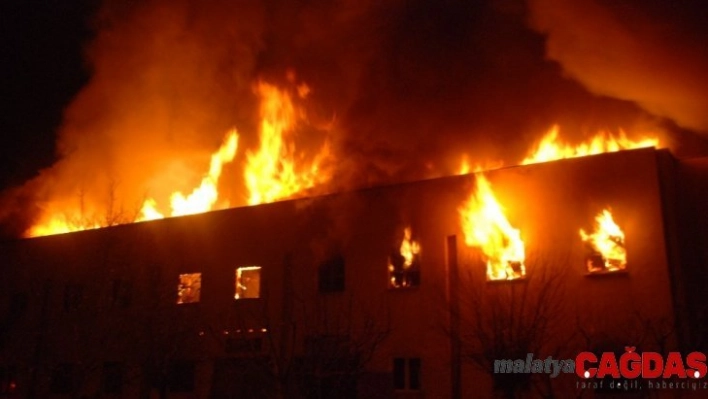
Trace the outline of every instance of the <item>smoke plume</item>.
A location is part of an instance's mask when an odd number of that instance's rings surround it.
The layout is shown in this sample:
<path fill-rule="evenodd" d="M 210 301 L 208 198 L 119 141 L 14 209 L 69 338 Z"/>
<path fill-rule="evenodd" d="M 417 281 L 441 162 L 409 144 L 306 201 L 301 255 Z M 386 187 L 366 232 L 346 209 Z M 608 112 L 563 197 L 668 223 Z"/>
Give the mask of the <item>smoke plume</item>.
<path fill-rule="evenodd" d="M 34 215 L 80 207 L 82 214 L 103 216 L 102 223 L 132 218 L 146 196 L 165 198 L 170 190 L 189 191 L 208 167 L 209 154 L 217 149 L 228 129 L 236 127 L 241 135 L 236 164 L 225 168 L 220 183 L 231 207 L 246 204 L 241 165 L 243 152 L 258 145 L 258 104 L 253 85 L 259 80 L 284 87 L 305 82 L 312 90 L 306 101 L 308 123 L 317 131 L 328 130 L 336 163 L 331 191 L 438 176 L 455 170 L 463 153 L 477 161 L 517 161 L 551 124 L 560 123 L 567 139 L 579 139 L 599 128 L 631 128 L 672 129 L 666 117 L 685 128 L 708 131 L 705 56 L 695 50 L 689 28 L 673 31 L 677 16 L 657 26 L 655 17 L 665 10 L 653 9 L 641 13 L 589 0 L 565 3 L 550 0 L 458 1 L 319 1 L 237 2 L 225 0 L 152 0 L 131 2 L 107 1 L 92 21 L 97 37 L 88 45 L 87 60 L 93 73 L 90 81 L 67 107 L 56 145 L 60 161 L 2 199 L 2 214 L 15 234 L 31 223 Z M 296 133 L 306 144 L 308 129 Z"/>
<path fill-rule="evenodd" d="M 705 50 L 706 27 L 705 15 L 699 2 L 668 2 L 646 1 L 617 2 L 598 0 L 567 1 L 547 0 L 529 0 L 532 26 L 546 35 L 547 56 L 561 64 L 565 72 L 596 94 L 631 101 L 654 115 L 669 118 L 685 128 L 708 133 L 708 76 L 705 72 L 708 68 L 708 54 Z"/>

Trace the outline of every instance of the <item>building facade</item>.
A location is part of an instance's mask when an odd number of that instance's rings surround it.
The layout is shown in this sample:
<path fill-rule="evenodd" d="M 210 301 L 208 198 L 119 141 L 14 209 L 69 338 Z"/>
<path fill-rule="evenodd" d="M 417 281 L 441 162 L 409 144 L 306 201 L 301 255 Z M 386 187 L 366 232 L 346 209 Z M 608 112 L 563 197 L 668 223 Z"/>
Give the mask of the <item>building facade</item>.
<path fill-rule="evenodd" d="M 473 175 L 464 175 L 88 231 L 2 243 L 3 270 L 0 316 L 0 397 L 166 397 L 175 398 L 350 397 L 453 398 L 470 397 L 562 395 L 602 395 L 602 391 L 579 389 L 575 374 L 557 376 L 493 374 L 494 359 L 525 359 L 529 352 L 538 358 L 574 358 L 579 351 L 622 351 L 626 344 L 643 350 L 670 351 L 696 344 L 702 328 L 694 322 L 703 309 L 695 306 L 702 259 L 683 238 L 688 224 L 697 223 L 682 202 L 681 167 L 666 151 L 642 149 L 484 172 L 510 223 L 519 231 L 526 251 L 524 275 L 490 281 L 486 256 L 478 247 L 468 245 L 459 212 L 479 184 Z M 608 208 L 624 234 L 621 244 L 627 259 L 621 267 L 601 266 L 579 230 L 592 231 L 597 215 Z"/>

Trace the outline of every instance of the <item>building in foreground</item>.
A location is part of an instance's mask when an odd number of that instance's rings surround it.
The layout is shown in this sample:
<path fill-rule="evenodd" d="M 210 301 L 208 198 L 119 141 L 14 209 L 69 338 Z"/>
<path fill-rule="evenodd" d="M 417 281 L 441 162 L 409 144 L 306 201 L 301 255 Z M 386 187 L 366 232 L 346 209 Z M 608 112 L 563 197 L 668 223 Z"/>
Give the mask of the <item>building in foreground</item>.
<path fill-rule="evenodd" d="M 622 351 L 627 344 L 644 351 L 703 349 L 705 309 L 700 300 L 705 271 L 707 217 L 703 210 L 708 162 L 702 159 L 678 162 L 666 151 L 642 149 L 485 172 L 509 222 L 520 232 L 526 251 L 525 265 L 507 261 L 500 275 L 490 274 L 483 251 L 468 244 L 459 213 L 479 184 L 473 175 L 458 176 L 88 231 L 2 243 L 3 276 L 0 282 L 0 397 L 165 397 L 176 398 L 347 397 L 456 398 L 524 395 L 532 397 L 553 391 L 561 395 L 602 395 L 602 391 L 579 391 L 574 373 L 560 376 L 493 374 L 494 359 L 525 359 L 529 352 L 538 358 L 572 359 L 579 351 Z M 619 244 L 626 253 L 626 262 L 620 265 L 598 257 L 579 231 L 591 232 L 597 215 L 608 209 L 625 236 Z"/>

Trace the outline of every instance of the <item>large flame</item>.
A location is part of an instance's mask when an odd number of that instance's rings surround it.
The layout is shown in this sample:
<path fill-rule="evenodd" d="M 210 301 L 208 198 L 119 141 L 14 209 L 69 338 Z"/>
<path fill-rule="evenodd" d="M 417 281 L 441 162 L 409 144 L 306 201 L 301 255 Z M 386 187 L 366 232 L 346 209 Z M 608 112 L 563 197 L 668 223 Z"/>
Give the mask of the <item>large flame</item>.
<path fill-rule="evenodd" d="M 480 248 L 486 261 L 487 269 L 487 279 L 492 280 L 507 280 L 520 278 L 525 275 L 525 251 L 523 242 L 520 235 L 520 231 L 512 226 L 504 214 L 503 208 L 497 200 L 488 180 L 479 172 L 476 176 L 476 189 L 463 206 L 459 210 L 466 245 Z"/>
<path fill-rule="evenodd" d="M 292 132 L 302 115 L 298 113 L 289 94 L 272 85 L 262 82 L 257 85 L 257 92 L 261 98 L 260 146 L 257 152 L 247 152 L 247 162 L 244 175 L 249 194 L 248 205 L 273 202 L 279 199 L 291 198 L 296 194 L 329 180 L 330 175 L 322 170 L 322 164 L 329 156 L 329 147 L 326 143 L 309 164 L 303 161 L 303 155 L 297 153 L 293 140 L 286 140 L 286 135 Z M 299 85 L 298 94 L 303 97 L 309 93 L 307 86 Z"/>
<path fill-rule="evenodd" d="M 580 229 L 580 238 L 591 247 L 594 253 L 587 261 L 588 272 L 624 270 L 626 266 L 626 250 L 624 246 L 624 241 L 625 237 L 624 233 L 615 222 L 609 209 L 605 209 L 595 217 L 596 224 L 594 233 L 588 234 L 582 229 Z M 595 257 L 600 254 L 601 260 Z"/>
<path fill-rule="evenodd" d="M 221 147 L 211 157 L 210 167 L 208 172 L 203 178 L 199 187 L 195 188 L 191 194 L 185 196 L 182 192 L 177 191 L 172 193 L 170 197 L 171 211 L 171 216 L 180 216 L 206 212 L 212 210 L 219 196 L 218 189 L 218 183 L 224 164 L 232 162 L 235 156 L 238 146 L 238 132 L 234 129 L 227 134 L 227 135 Z M 159 219 L 164 218 L 163 214 L 158 211 L 156 207 L 156 201 L 149 197 L 144 203 L 138 221 Z"/>
<path fill-rule="evenodd" d="M 525 165 L 535 163 L 545 162 L 562 159 L 580 157 L 610 152 L 616 152 L 622 150 L 652 147 L 659 147 L 659 142 L 658 138 L 647 138 L 639 140 L 630 140 L 624 131 L 620 131 L 618 135 L 613 135 L 604 131 L 600 131 L 588 141 L 575 146 L 560 142 L 558 138 L 559 132 L 559 127 L 554 124 L 538 143 L 535 148 L 521 163 Z"/>
<path fill-rule="evenodd" d="M 391 257 L 388 265 L 390 277 L 390 283 L 392 287 L 405 287 L 415 285 L 417 280 L 411 273 L 412 269 L 416 269 L 421 249 L 420 243 L 412 239 L 411 227 L 404 228 L 404 236 L 399 249 L 399 253 Z"/>
<path fill-rule="evenodd" d="M 45 222 L 32 226 L 26 235 L 30 237 L 69 233 L 70 232 L 98 228 L 103 227 L 97 222 L 90 222 L 81 217 L 72 218 L 63 213 L 58 213 Z"/>
<path fill-rule="evenodd" d="M 317 154 L 308 161 L 303 153 L 296 150 L 294 131 L 298 123 L 305 120 L 305 113 L 295 107 L 289 92 L 264 82 L 260 82 L 255 86 L 260 102 L 259 146 L 256 150 L 247 152 L 243 173 L 246 187 L 248 191 L 246 202 L 250 205 L 260 204 L 293 197 L 329 180 L 332 174 L 324 169 L 324 162 L 330 158 L 330 152 L 326 141 Z M 233 128 L 226 136 L 222 145 L 211 157 L 211 162 L 199 185 L 187 194 L 175 188 L 169 198 L 169 203 L 161 204 L 156 198 L 147 198 L 133 215 L 120 214 L 89 218 L 83 215 L 101 212 L 91 208 L 92 213 L 85 210 L 82 196 L 79 204 L 53 201 L 48 204 L 40 219 L 27 233 L 29 237 L 65 233 L 74 231 L 98 228 L 118 224 L 159 219 L 169 216 L 178 216 L 201 213 L 229 206 L 244 200 L 231 201 L 227 198 L 220 198 L 218 188 L 223 167 L 234 160 L 238 147 L 239 133 Z M 299 97 L 304 98 L 311 92 L 305 83 L 296 87 Z M 293 74 L 289 80 L 295 80 Z"/>

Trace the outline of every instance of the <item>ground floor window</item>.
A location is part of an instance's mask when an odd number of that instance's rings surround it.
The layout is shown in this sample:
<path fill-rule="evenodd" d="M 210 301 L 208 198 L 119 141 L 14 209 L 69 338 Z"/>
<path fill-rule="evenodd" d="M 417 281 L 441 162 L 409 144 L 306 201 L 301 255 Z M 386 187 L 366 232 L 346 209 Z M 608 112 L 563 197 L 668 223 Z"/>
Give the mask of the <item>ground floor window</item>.
<path fill-rule="evenodd" d="M 397 390 L 407 390 L 416 391 L 420 390 L 421 382 L 420 384 L 421 358 L 393 358 L 393 368 L 394 388 Z"/>

